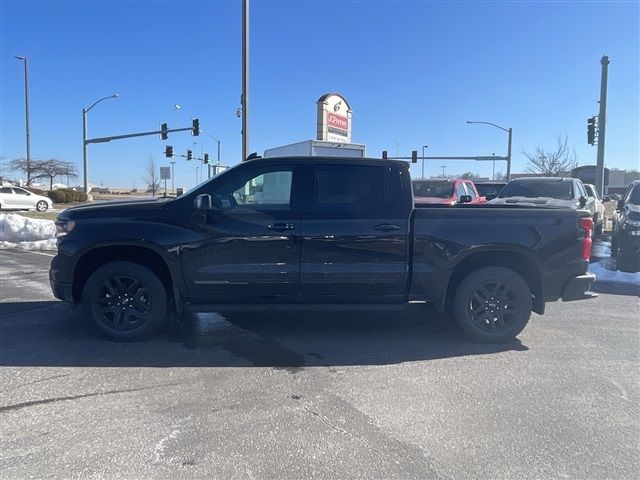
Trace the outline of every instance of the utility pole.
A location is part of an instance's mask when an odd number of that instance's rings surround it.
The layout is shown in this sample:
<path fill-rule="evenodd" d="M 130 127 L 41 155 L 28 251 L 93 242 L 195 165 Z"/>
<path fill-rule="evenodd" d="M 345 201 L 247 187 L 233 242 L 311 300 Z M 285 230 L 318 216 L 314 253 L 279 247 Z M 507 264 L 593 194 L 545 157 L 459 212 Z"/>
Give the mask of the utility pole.
<path fill-rule="evenodd" d="M 245 161 L 250 152 L 249 131 L 249 0 L 242 0 L 242 94 L 241 98 L 242 120 L 242 161 Z"/>
<path fill-rule="evenodd" d="M 422 148 L 422 167 L 421 178 L 425 179 L 424 178 L 425 172 L 425 163 L 424 165 L 425 160 L 424 155 L 425 157 L 425 149 L 428 148 L 428 145 L 423 145 Z"/>
<path fill-rule="evenodd" d="M 28 58 L 25 56 L 15 56 L 16 59 L 23 61 L 24 65 L 24 80 L 25 114 L 26 138 L 26 151 L 27 173 L 27 185 L 30 185 L 31 169 L 30 139 L 29 110 L 29 100 L 28 77 Z"/>
<path fill-rule="evenodd" d="M 604 186 L 604 165 L 605 143 L 606 113 L 607 89 L 608 67 L 609 63 L 609 57 L 604 55 L 601 59 L 602 72 L 601 70 L 601 86 L 599 106 L 598 125 L 598 146 L 597 153 L 596 176 L 596 188 L 601 195 L 605 195 Z"/>
<path fill-rule="evenodd" d="M 513 129 L 509 127 L 508 132 L 508 142 L 507 165 L 506 180 L 508 183 L 511 179 L 511 172 L 512 150 L 512 135 Z"/>

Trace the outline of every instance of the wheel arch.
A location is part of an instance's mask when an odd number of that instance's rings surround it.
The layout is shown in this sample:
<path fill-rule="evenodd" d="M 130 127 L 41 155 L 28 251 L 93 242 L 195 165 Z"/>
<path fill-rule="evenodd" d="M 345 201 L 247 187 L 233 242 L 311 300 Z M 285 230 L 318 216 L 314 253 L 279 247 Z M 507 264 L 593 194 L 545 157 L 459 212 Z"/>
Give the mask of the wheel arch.
<path fill-rule="evenodd" d="M 173 299 L 174 283 L 169 267 L 163 257 L 159 253 L 148 247 L 143 246 L 123 245 L 115 246 L 103 246 L 92 249 L 84 253 L 75 265 L 73 277 L 72 292 L 74 302 L 79 302 L 82 296 L 82 291 L 90 275 L 98 268 L 110 262 L 117 261 L 127 261 L 145 266 L 157 275 L 165 287 L 169 299 Z"/>
<path fill-rule="evenodd" d="M 449 279 L 446 291 L 445 307 L 449 307 L 457 289 L 461 282 L 472 272 L 485 267 L 502 267 L 512 270 L 522 277 L 527 284 L 533 296 L 533 311 L 539 314 L 543 314 L 545 307 L 542 282 L 541 280 L 540 269 L 534 259 L 523 253 L 511 251 L 483 251 L 470 254 L 457 263 Z"/>

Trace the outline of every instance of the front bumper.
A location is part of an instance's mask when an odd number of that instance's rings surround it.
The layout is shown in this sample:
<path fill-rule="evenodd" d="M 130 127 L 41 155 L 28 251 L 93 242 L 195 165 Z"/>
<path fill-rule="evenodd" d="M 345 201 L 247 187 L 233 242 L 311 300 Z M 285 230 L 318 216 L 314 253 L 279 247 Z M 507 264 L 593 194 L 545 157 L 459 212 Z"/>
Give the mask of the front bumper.
<path fill-rule="evenodd" d="M 585 274 L 570 278 L 564 285 L 562 293 L 562 301 L 571 301 L 594 298 L 598 296 L 597 294 L 590 291 L 591 286 L 595 282 L 596 278 L 595 274 L 591 273 L 585 273 Z"/>
<path fill-rule="evenodd" d="M 50 283 L 53 294 L 58 299 L 66 302 L 73 303 L 72 283 L 60 283 L 53 281 L 50 277 Z"/>
<path fill-rule="evenodd" d="M 73 302 L 73 286 L 71 272 L 73 271 L 71 263 L 71 257 L 59 254 L 53 258 L 50 266 L 49 275 L 50 286 L 55 297 L 66 302 Z"/>

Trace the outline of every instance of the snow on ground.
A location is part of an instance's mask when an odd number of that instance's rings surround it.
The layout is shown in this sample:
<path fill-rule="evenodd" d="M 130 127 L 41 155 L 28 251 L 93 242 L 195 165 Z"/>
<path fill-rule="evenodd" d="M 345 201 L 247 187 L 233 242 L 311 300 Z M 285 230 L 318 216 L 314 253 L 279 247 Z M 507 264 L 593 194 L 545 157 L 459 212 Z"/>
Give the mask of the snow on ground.
<path fill-rule="evenodd" d="M 640 285 L 640 272 L 631 273 L 616 271 L 612 259 L 608 258 L 598 262 L 591 263 L 589 266 L 589 271 L 595 274 L 597 282 L 603 282 L 631 284 Z"/>
<path fill-rule="evenodd" d="M 33 219 L 16 214 L 8 214 L 0 213 L 0 248 L 16 248 L 26 250 L 56 250 L 55 225 L 52 220 Z"/>

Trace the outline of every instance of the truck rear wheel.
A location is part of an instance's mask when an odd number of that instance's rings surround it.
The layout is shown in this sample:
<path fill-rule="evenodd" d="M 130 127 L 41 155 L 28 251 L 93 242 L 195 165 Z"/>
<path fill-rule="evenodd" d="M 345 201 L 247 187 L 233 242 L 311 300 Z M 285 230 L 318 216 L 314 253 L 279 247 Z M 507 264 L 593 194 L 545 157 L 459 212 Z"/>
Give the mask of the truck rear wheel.
<path fill-rule="evenodd" d="M 118 261 L 105 264 L 96 270 L 88 279 L 83 289 L 82 302 L 85 314 L 99 331 L 114 340 L 138 340 L 151 336 L 164 322 L 167 315 L 167 296 L 164 286 L 158 277 L 149 269 L 139 264 L 123 261 Z"/>
<path fill-rule="evenodd" d="M 486 343 L 497 343 L 509 341 L 521 332 L 529 321 L 532 309 L 532 302 L 531 293 L 527 284 L 520 275 L 509 269 L 501 267 L 486 267 L 477 270 L 468 275 L 460 284 L 454 296 L 453 305 L 454 318 L 463 331 L 475 340 Z"/>

